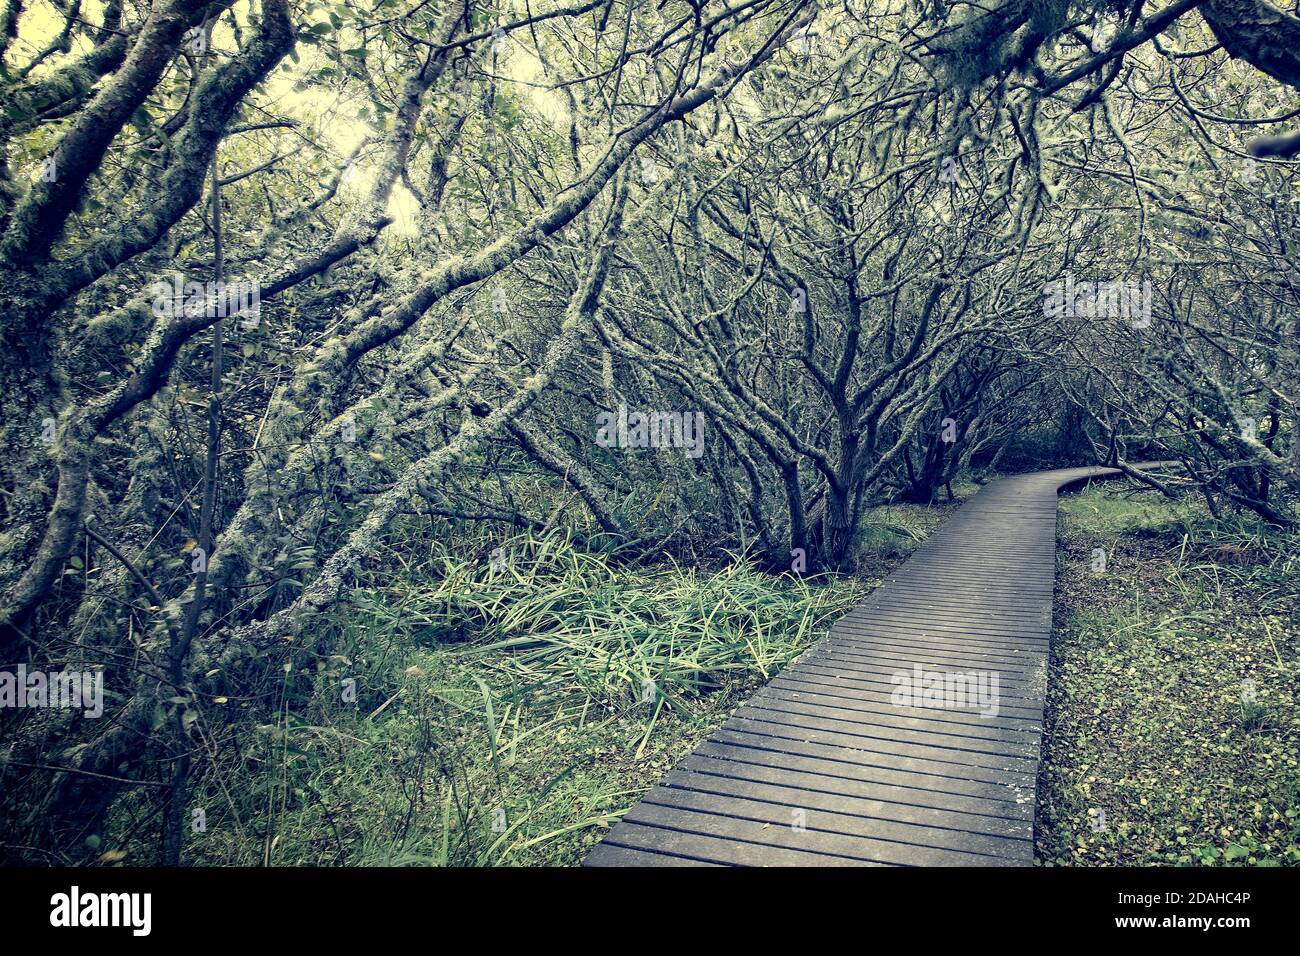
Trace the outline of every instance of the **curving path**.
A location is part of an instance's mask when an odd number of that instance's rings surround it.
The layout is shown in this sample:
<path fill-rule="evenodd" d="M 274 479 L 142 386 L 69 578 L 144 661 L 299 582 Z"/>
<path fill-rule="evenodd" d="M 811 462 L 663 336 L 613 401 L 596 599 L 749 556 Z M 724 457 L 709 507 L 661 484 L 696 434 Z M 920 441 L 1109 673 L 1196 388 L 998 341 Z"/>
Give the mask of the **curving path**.
<path fill-rule="evenodd" d="M 1054 590 L 1057 494 L 1062 487 L 1091 478 L 1120 475 L 1115 468 L 1090 467 L 1049 471 L 994 480 L 964 504 L 862 603 L 736 711 L 732 717 L 634 806 L 584 861 L 589 866 L 736 865 L 1030 865 L 1039 751 Z"/>

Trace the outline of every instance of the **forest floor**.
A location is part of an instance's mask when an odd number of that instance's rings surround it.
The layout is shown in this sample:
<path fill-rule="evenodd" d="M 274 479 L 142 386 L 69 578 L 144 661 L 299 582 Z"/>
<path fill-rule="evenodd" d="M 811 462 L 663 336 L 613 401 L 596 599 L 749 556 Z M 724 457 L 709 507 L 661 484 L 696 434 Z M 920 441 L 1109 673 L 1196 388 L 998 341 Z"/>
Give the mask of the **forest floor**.
<path fill-rule="evenodd" d="M 1038 860 L 1047 865 L 1300 865 L 1300 714 L 1296 697 L 1300 674 L 1300 537 L 1263 532 L 1257 523 L 1212 520 L 1198 500 L 1169 502 L 1157 493 L 1108 481 L 1061 499 L 1056 614 L 1036 830 Z"/>
<path fill-rule="evenodd" d="M 737 560 L 709 568 L 622 565 L 586 551 L 563 535 L 518 537 L 452 553 L 435 544 L 420 558 L 404 552 L 401 573 L 355 593 L 329 626 L 307 640 L 285 678 L 281 719 L 223 740 L 192 804 L 205 810 L 207 830 L 193 836 L 186 853 L 195 864 L 356 865 L 576 865 L 621 813 L 788 661 L 816 640 L 912 551 L 957 505 L 897 505 L 871 511 L 863 533 L 859 571 L 854 577 L 774 577 Z M 1172 504 L 1112 481 L 1063 498 L 1055 639 L 1036 832 L 1038 858 L 1048 864 L 1300 862 L 1297 684 L 1297 543 L 1208 519 L 1193 502 Z M 1093 572 L 1097 548 L 1107 552 L 1106 571 Z M 956 488 L 960 499 L 977 490 L 967 482 Z"/>

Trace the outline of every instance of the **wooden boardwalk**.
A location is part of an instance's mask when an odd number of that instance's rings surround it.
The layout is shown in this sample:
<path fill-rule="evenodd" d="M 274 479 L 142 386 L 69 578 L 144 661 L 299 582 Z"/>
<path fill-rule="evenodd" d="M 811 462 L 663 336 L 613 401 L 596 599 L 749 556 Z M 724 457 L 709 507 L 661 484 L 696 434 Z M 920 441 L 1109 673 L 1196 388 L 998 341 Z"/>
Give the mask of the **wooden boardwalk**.
<path fill-rule="evenodd" d="M 634 806 L 585 860 L 587 866 L 677 866 L 1032 865 L 1035 793 L 1054 591 L 1057 490 L 1086 478 L 1117 475 L 1117 469 L 1092 467 L 1056 470 L 992 481 L 963 505 L 862 603 L 736 711 L 732 717 Z M 904 694 L 921 677 L 915 696 Z"/>

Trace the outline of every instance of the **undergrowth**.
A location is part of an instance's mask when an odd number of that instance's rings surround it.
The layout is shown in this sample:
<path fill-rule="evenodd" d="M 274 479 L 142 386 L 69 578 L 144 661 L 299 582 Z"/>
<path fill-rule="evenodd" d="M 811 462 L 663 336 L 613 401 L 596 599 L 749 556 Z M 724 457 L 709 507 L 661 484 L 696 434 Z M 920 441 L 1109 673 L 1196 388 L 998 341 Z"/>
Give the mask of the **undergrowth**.
<path fill-rule="evenodd" d="M 401 571 L 353 593 L 348 604 L 301 649 L 285 675 L 283 708 L 274 725 L 246 726 L 219 747 L 193 804 L 205 811 L 206 829 L 190 838 L 194 863 L 481 865 L 573 864 L 639 795 L 724 720 L 730 710 L 830 627 L 874 582 L 860 578 L 773 576 L 738 558 L 715 569 L 622 567 L 557 532 L 544 536 L 524 535 L 453 553 L 435 543 L 422 560 L 404 559 Z"/>
<path fill-rule="evenodd" d="M 1057 612 L 1042 774 L 1039 783 L 1038 855 L 1043 863 L 1090 865 L 1221 864 L 1294 865 L 1300 862 L 1300 716 L 1296 701 L 1300 623 L 1300 536 L 1270 529 L 1252 520 L 1212 520 L 1195 501 L 1173 502 L 1117 484 L 1100 484 L 1062 500 Z"/>

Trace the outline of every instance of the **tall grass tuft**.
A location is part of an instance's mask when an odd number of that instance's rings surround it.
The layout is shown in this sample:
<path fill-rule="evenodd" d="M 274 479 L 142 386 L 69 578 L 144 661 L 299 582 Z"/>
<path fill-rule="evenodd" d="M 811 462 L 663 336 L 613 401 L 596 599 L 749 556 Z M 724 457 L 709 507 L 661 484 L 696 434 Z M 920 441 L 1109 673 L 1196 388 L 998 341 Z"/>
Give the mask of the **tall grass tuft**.
<path fill-rule="evenodd" d="M 445 554 L 439 557 L 440 577 L 413 587 L 404 597 L 447 639 L 474 641 L 466 653 L 497 683 L 559 699 L 563 703 L 615 705 L 644 701 L 649 692 L 670 706 L 718 686 L 727 674 L 768 679 L 852 604 L 860 589 L 845 581 L 834 587 L 788 575 L 775 578 L 739 557 L 719 569 L 704 571 L 670 565 L 654 569 L 621 569 L 608 556 L 581 550 L 562 531 L 543 536 L 523 534 L 498 544 L 495 561 L 471 561 Z"/>

